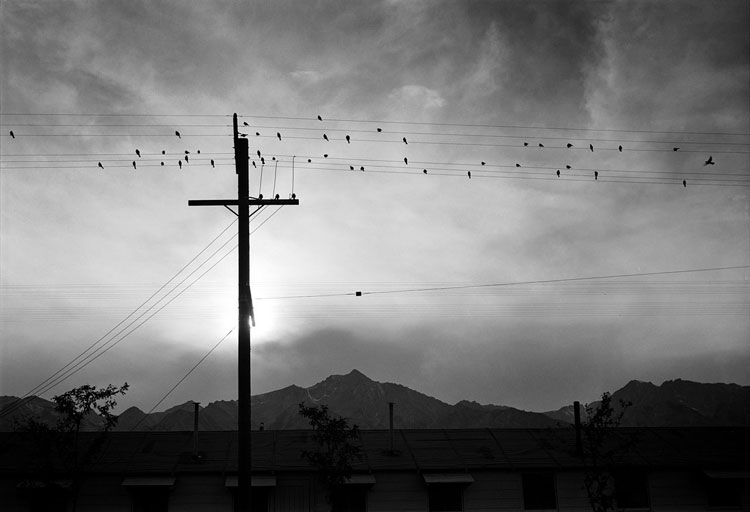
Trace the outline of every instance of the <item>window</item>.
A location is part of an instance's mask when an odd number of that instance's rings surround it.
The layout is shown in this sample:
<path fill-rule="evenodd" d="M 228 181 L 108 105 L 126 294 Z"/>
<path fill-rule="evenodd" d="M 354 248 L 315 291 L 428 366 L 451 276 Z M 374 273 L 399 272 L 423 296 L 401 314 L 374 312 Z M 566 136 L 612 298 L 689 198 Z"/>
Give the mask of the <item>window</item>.
<path fill-rule="evenodd" d="M 557 509 L 557 505 L 554 474 L 550 473 L 531 473 L 522 475 L 524 506 L 524 510 L 538 510 Z"/>
<path fill-rule="evenodd" d="M 742 506 L 740 488 L 739 483 L 742 481 L 735 479 L 707 478 L 707 499 L 709 507 L 738 507 Z"/>
<path fill-rule="evenodd" d="M 645 508 L 649 507 L 648 477 L 646 473 L 641 471 L 627 471 L 614 474 L 616 502 L 619 508 Z"/>
<path fill-rule="evenodd" d="M 332 497 L 332 512 L 366 512 L 366 504 L 367 486 L 359 485 L 342 485 L 335 490 Z"/>
<path fill-rule="evenodd" d="M 430 512 L 458 512 L 463 511 L 463 492 L 464 484 L 456 483 L 443 483 L 441 484 L 432 484 L 428 485 L 429 501 L 429 508 Z"/>

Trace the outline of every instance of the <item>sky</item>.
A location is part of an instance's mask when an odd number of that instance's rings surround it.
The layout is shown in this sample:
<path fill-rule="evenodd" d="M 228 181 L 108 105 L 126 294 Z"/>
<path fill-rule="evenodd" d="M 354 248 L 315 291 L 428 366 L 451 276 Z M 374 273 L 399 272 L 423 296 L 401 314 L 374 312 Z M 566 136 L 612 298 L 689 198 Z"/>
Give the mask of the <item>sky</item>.
<path fill-rule="evenodd" d="M 119 407 L 150 409 L 202 359 L 156 410 L 193 400 L 205 403 L 236 398 L 237 252 L 235 215 L 222 207 L 188 207 L 188 199 L 236 198 L 231 116 L 237 112 L 241 133 L 249 139 L 251 196 L 298 197 L 300 206 L 266 207 L 251 217 L 251 279 L 256 325 L 252 330 L 252 392 L 257 395 L 293 384 L 305 387 L 356 368 L 374 380 L 402 384 L 450 403 L 464 399 L 540 411 L 592 400 L 635 379 L 657 383 L 673 379 L 750 384 L 750 10 L 746 1 L 298 1 L 0 1 L 0 395 L 40 394 L 48 398 L 80 384 L 131 384 Z"/>

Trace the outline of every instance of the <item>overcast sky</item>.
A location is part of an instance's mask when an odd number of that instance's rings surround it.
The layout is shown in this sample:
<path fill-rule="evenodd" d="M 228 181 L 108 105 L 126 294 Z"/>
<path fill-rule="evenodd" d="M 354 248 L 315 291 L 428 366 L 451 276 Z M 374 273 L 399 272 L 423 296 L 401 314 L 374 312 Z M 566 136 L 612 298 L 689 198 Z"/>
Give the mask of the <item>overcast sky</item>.
<path fill-rule="evenodd" d="M 188 207 L 188 199 L 231 198 L 236 192 L 230 117 L 236 112 L 252 154 L 251 195 L 297 195 L 301 205 L 263 209 L 252 220 L 251 274 L 257 326 L 253 330 L 253 394 L 296 384 L 304 387 L 356 368 L 375 380 L 400 383 L 451 403 L 466 399 L 539 411 L 592 400 L 635 379 L 658 383 L 675 378 L 750 385 L 750 10 L 745 0 L 636 2 L 362 1 L 274 2 L 45 1 L 0 1 L 0 301 L 0 394 L 22 396 L 88 348 L 98 358 L 44 395 L 49 398 L 79 384 L 131 383 L 122 405 L 149 409 L 236 324 L 235 216 L 222 207 Z M 236 398 L 236 332 L 232 332 L 161 406 Z M 146 322 L 141 323 L 215 263 L 213 268 Z M 107 333 L 158 290 L 157 296 L 111 332 Z M 560 280 L 618 275 L 626 277 L 567 281 Z"/>

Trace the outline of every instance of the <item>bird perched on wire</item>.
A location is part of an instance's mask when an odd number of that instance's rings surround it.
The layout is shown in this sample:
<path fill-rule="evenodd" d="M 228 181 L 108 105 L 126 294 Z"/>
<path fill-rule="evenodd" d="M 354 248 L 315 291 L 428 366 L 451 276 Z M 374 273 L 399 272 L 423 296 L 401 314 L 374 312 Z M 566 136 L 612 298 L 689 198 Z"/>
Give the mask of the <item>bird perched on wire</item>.
<path fill-rule="evenodd" d="M 567 148 L 569 148 L 573 147 L 573 144 L 569 143 L 567 143 Z"/>
<path fill-rule="evenodd" d="M 594 172 L 595 180 L 598 180 L 598 175 L 599 175 L 598 171 L 596 171 Z"/>
<path fill-rule="evenodd" d="M 590 149 L 592 153 L 594 150 L 594 148 L 592 144 L 590 144 Z"/>
<path fill-rule="evenodd" d="M 134 160 L 132 163 L 133 168 L 136 169 L 136 163 Z"/>
<path fill-rule="evenodd" d="M 361 165 L 360 169 L 363 173 L 365 171 L 365 167 L 363 165 L 362 167 Z"/>
<path fill-rule="evenodd" d="M 12 131 L 11 129 L 9 133 L 12 139 L 15 139 L 15 135 L 13 131 L 13 129 Z"/>
<path fill-rule="evenodd" d="M 675 152 L 679 150 L 681 148 L 677 147 L 673 147 L 673 151 L 675 151 Z"/>
<path fill-rule="evenodd" d="M 354 166 L 353 165 L 349 165 L 350 170 L 354 171 L 352 170 L 354 170 Z"/>
<path fill-rule="evenodd" d="M 515 164 L 516 168 L 520 168 L 522 166 L 518 163 Z"/>
<path fill-rule="evenodd" d="M 323 136 L 324 140 L 329 141 L 329 139 L 327 135 L 325 134 L 323 134 Z"/>
<path fill-rule="evenodd" d="M 245 126 L 249 126 L 250 125 L 246 122 L 243 122 L 244 127 Z"/>
<path fill-rule="evenodd" d="M 683 180 L 682 183 L 684 188 L 686 188 L 686 180 Z"/>
<path fill-rule="evenodd" d="M 378 133 L 382 132 L 382 129 L 378 127 L 377 129 L 376 127 L 376 129 Z"/>
<path fill-rule="evenodd" d="M 307 162 L 310 163 L 311 163 L 311 159 L 308 158 Z"/>
<path fill-rule="evenodd" d="M 103 171 L 104 169 L 104 168 L 101 162 L 98 162 L 98 167 L 102 169 Z"/>
<path fill-rule="evenodd" d="M 318 115 L 317 118 L 319 121 L 322 121 L 322 119 L 321 115 Z"/>
<path fill-rule="evenodd" d="M 264 157 L 261 157 L 261 162 L 264 166 L 265 162 L 265 161 Z"/>
<path fill-rule="evenodd" d="M 180 159 L 178 162 L 179 169 L 182 169 L 182 162 Z"/>
<path fill-rule="evenodd" d="M 164 166 L 164 162 L 162 162 L 164 161 L 160 162 L 161 166 Z"/>
<path fill-rule="evenodd" d="M 423 174 L 427 174 L 428 173 L 427 169 L 423 169 Z"/>
<path fill-rule="evenodd" d="M 186 154 L 186 155 L 190 153 L 189 150 L 184 150 L 184 154 Z"/>
<path fill-rule="evenodd" d="M 350 135 L 347 134 L 345 137 L 348 144 L 349 142 L 350 144 Z"/>
<path fill-rule="evenodd" d="M 164 155 L 166 154 L 165 150 L 162 150 L 161 154 L 162 152 L 162 155 Z"/>
<path fill-rule="evenodd" d="M 541 143 L 538 144 L 538 145 L 540 148 L 544 148 L 545 146 Z"/>
<path fill-rule="evenodd" d="M 571 166 L 569 165 L 564 166 L 567 168 L 565 169 L 569 169 L 567 170 L 571 169 Z"/>
<path fill-rule="evenodd" d="M 483 166 L 487 164 L 486 163 L 485 161 L 481 161 L 481 165 Z"/>
<path fill-rule="evenodd" d="M 471 179 L 471 171 L 469 171 L 467 172 L 468 178 L 469 179 Z"/>
<path fill-rule="evenodd" d="M 528 145 L 528 142 L 524 142 L 523 145 L 525 147 L 529 146 Z"/>
<path fill-rule="evenodd" d="M 619 152 L 622 152 L 622 148 L 623 149 L 622 145 L 619 145 L 618 148 Z"/>
<path fill-rule="evenodd" d="M 257 150 L 256 152 L 259 158 L 261 157 L 261 153 L 260 150 Z"/>
<path fill-rule="evenodd" d="M 181 139 L 181 135 L 179 131 L 175 131 L 175 135 L 179 138 Z"/>
<path fill-rule="evenodd" d="M 185 162 L 188 163 L 189 163 L 189 156 L 187 155 L 185 155 Z"/>
<path fill-rule="evenodd" d="M 408 165 L 408 161 L 407 157 L 404 157 L 404 161 L 406 165 Z"/>
<path fill-rule="evenodd" d="M 715 163 L 712 158 L 712 156 L 709 156 L 708 160 L 705 161 L 704 166 L 709 165 L 714 165 Z"/>
<path fill-rule="evenodd" d="M 561 174 L 560 170 L 556 170 L 558 171 L 556 172 L 558 179 L 561 175 Z"/>
<path fill-rule="evenodd" d="M 403 137 L 402 139 L 405 144 L 408 144 L 406 137 Z"/>
<path fill-rule="evenodd" d="M 278 132 L 277 131 L 277 136 L 280 141 L 282 140 L 281 134 Z"/>
<path fill-rule="evenodd" d="M 141 155 L 141 154 L 138 148 L 137 150 L 136 148 L 135 152 L 140 159 Z"/>
<path fill-rule="evenodd" d="M 328 154 L 325 154 L 323 155 L 325 159 L 326 158 L 328 157 Z"/>

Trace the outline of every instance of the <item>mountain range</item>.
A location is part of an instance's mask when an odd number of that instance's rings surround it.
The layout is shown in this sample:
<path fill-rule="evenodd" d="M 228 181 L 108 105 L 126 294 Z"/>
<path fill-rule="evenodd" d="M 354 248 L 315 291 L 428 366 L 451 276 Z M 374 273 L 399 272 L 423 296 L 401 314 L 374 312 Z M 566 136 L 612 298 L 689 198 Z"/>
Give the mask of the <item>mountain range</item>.
<path fill-rule="evenodd" d="M 574 422 L 573 405 L 566 405 L 557 410 L 537 413 L 500 405 L 486 405 L 464 400 L 452 405 L 399 384 L 375 382 L 356 369 L 345 375 L 333 375 L 307 389 L 293 385 L 275 391 L 252 396 L 252 428 L 281 429 L 309 428 L 308 422 L 298 414 L 300 403 L 327 405 L 332 413 L 347 418 L 350 424 L 369 429 L 389 428 L 389 402 L 394 402 L 394 427 L 399 428 L 430 428 L 533 427 L 538 428 L 566 426 Z M 750 426 L 750 386 L 719 383 L 709 384 L 676 379 L 659 385 L 633 380 L 612 394 L 612 402 L 617 409 L 620 400 L 632 402 L 625 413 L 622 424 L 626 426 Z M 187 402 L 160 412 L 147 414 L 134 406 L 121 413 L 116 430 L 192 430 L 194 421 L 194 402 Z M 200 408 L 199 425 L 200 430 L 235 430 L 237 423 L 237 401 L 217 401 Z M 34 416 L 50 423 L 55 421 L 54 403 L 33 396 L 10 414 L 0 415 L 0 430 L 11 430 L 15 421 L 27 416 Z M 97 429 L 97 417 L 87 418 L 84 429 Z M 15 401 L 16 397 L 0 397 L 0 409 Z M 582 406 L 582 414 L 585 419 L 585 410 Z M 596 408 L 598 402 L 589 405 Z"/>

